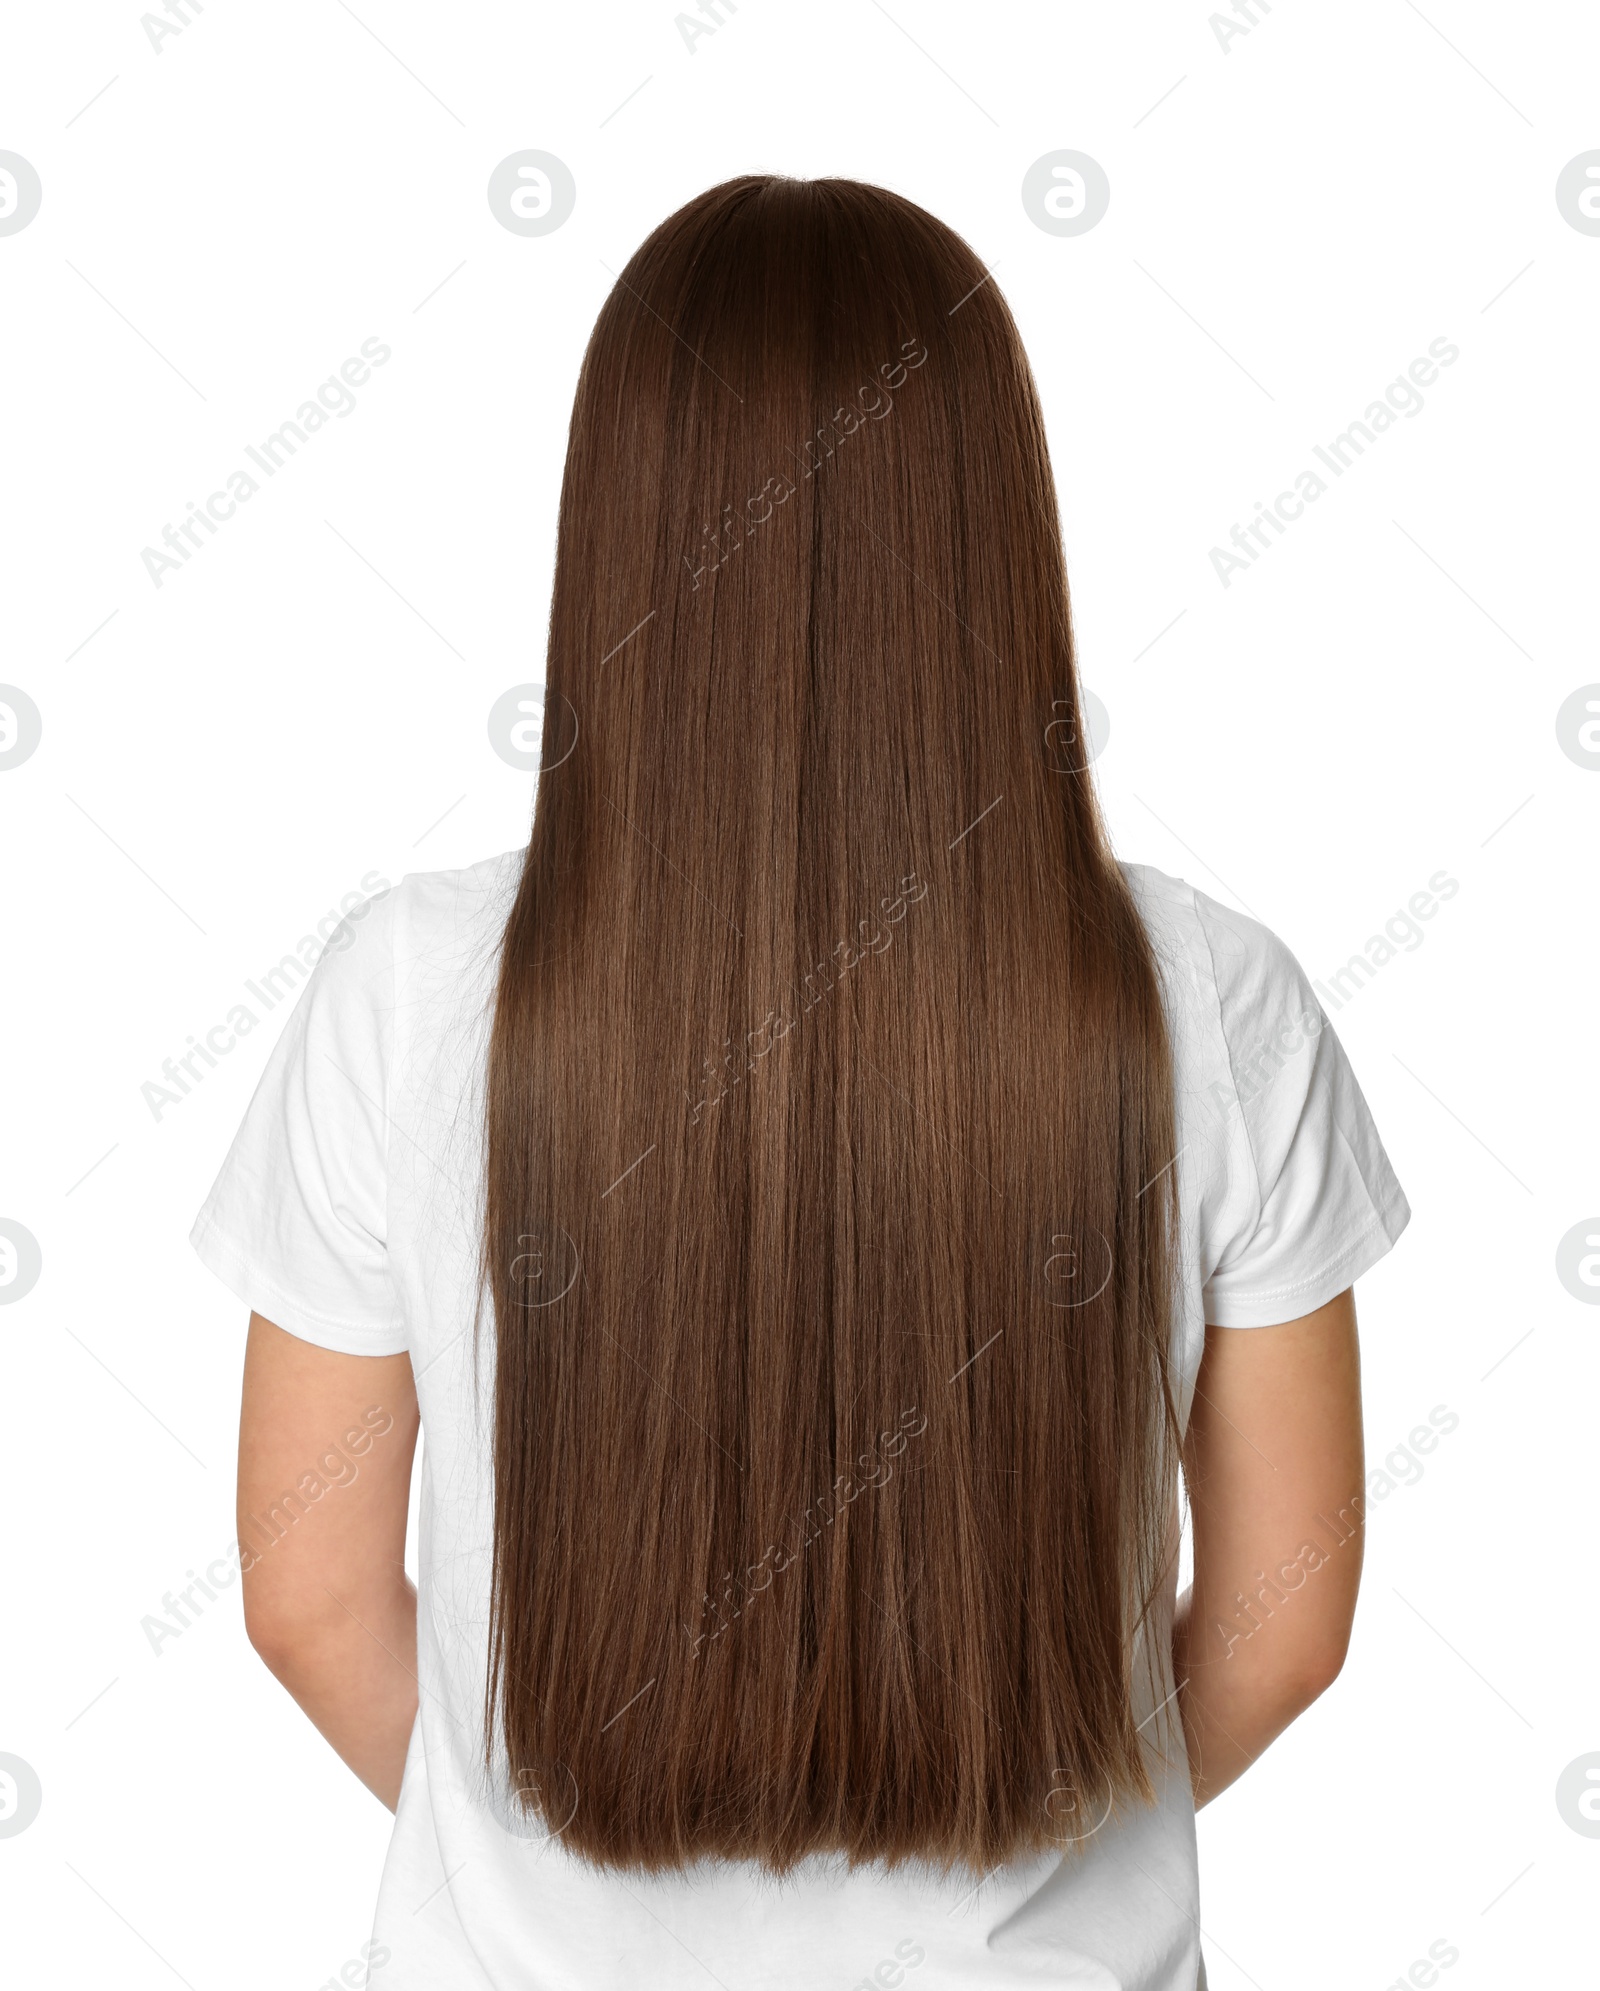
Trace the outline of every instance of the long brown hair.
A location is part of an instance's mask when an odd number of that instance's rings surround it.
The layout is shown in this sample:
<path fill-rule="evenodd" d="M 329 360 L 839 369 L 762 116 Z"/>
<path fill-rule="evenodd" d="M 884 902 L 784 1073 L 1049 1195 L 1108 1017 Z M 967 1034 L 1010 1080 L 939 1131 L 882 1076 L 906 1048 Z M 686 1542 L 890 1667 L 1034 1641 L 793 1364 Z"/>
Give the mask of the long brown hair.
<path fill-rule="evenodd" d="M 1137 1637 L 1164 1579 L 1173 1491 L 1174 1097 L 1153 953 L 1100 821 L 1083 743 L 1057 507 L 1036 390 L 1011 314 L 968 245 L 919 207 L 871 185 L 750 176 L 710 189 L 667 219 L 636 252 L 602 306 L 579 379 L 562 489 L 537 810 L 502 949 L 488 1073 L 484 1282 L 495 1316 L 493 1580 L 487 1718 L 516 1792 L 581 1858 L 650 1869 L 717 1854 L 786 1868 L 811 1853 L 974 1866 L 1084 1836 L 1109 1805 L 1153 1794 L 1138 1718 Z"/>

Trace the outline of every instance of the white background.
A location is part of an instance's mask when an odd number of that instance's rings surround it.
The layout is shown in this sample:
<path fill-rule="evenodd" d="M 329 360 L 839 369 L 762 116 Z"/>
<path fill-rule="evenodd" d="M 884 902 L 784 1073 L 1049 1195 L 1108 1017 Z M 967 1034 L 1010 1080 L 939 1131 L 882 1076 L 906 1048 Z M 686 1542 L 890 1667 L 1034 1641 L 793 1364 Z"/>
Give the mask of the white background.
<path fill-rule="evenodd" d="M 748 169 L 853 175 L 902 190 L 959 229 L 996 273 L 1034 358 L 1060 487 L 1083 675 L 1112 718 L 1099 769 L 1117 846 L 1261 917 L 1325 980 L 1443 867 L 1461 890 L 1335 1017 L 1416 1216 L 1359 1294 L 1374 1467 L 1441 1403 L 1460 1417 L 1417 1478 L 1371 1506 L 1366 1584 L 1350 1663 L 1334 1690 L 1201 1819 L 1203 1914 L 1213 1991 L 1382 1991 L 1441 1938 L 1460 1950 L 1449 1987 L 1591 1983 L 1599 1846 L 1557 1811 L 1557 1775 L 1599 1745 L 1592 1504 L 1600 1316 L 1557 1280 L 1557 1242 L 1600 1208 L 1594 1149 L 1595 770 L 1561 753 L 1557 708 L 1599 674 L 1590 609 L 1600 239 L 1566 224 L 1554 199 L 1561 166 L 1600 143 L 1600 21 L 1577 5 L 1511 10 L 1479 0 L 1280 0 L 1223 50 L 1204 3 L 993 7 L 748 0 L 688 52 L 671 3 L 451 9 L 404 0 L 212 0 L 156 52 L 133 4 L 13 9 L 0 88 L 0 145 L 31 160 L 44 185 L 38 218 L 1 242 L 6 679 L 42 710 L 40 749 L 0 779 L 9 978 L 0 1212 L 41 1241 L 43 1277 L 0 1318 L 8 1626 L 0 1668 L 0 1744 L 42 1779 L 40 1816 L 0 1846 L 0 1951 L 15 1984 L 313 1991 L 365 1942 L 389 1822 L 249 1653 L 234 1591 L 154 1654 L 140 1620 L 229 1544 L 243 1311 L 194 1261 L 185 1239 L 288 1006 L 157 1120 L 140 1092 L 365 875 L 456 866 L 524 840 L 532 783 L 489 751 L 486 714 L 506 688 L 539 677 L 565 426 L 580 353 L 611 276 L 655 222 L 705 185 Z M 281 473 L 157 589 L 140 556 L 372 336 L 393 356 Z M 1208 555 L 1441 336 L 1461 357 L 1327 494 L 1225 589 Z M 554 151 L 577 178 L 572 219 L 541 239 L 500 227 L 484 195 L 492 167 L 525 146 Z M 1077 239 L 1035 227 L 1019 197 L 1026 168 L 1063 146 L 1099 159 L 1113 189 L 1107 218 Z"/>

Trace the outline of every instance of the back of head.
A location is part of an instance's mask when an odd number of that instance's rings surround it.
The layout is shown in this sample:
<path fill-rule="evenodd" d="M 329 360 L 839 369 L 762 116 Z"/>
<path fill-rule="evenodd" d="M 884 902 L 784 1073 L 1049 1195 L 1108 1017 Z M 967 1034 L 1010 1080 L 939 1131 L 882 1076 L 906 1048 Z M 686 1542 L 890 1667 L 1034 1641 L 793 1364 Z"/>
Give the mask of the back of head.
<path fill-rule="evenodd" d="M 550 630 L 544 755 L 532 839 L 504 942 L 490 1059 L 485 1277 L 496 1334 L 492 1749 L 581 1857 L 646 1869 L 717 1854 L 787 1867 L 813 1852 L 992 1866 L 1150 1792 L 1137 1716 L 1138 1629 L 1163 1577 L 1172 1481 L 1168 1356 L 1173 1240 L 1171 1068 L 1156 975 L 1140 920 L 1101 831 L 1082 741 L 1056 501 L 1034 384 L 1010 312 L 967 245 L 911 202 L 851 181 L 749 177 L 709 190 L 657 228 L 605 300 L 583 365 L 570 432 Z"/>

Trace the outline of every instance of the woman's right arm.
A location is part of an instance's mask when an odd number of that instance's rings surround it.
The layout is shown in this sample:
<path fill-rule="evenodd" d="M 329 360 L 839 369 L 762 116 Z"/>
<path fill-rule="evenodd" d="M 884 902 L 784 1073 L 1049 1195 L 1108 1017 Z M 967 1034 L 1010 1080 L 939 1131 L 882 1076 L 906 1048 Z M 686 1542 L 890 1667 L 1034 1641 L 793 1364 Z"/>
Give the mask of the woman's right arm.
<path fill-rule="evenodd" d="M 1184 1467 L 1193 1533 L 1194 1578 L 1174 1621 L 1174 1663 L 1196 1805 L 1202 1805 L 1234 1781 L 1338 1676 L 1347 1650 L 1361 1570 L 1365 1503 L 1358 1347 L 1353 1293 L 1349 1289 L 1316 1311 L 1284 1325 L 1242 1329 L 1209 1326 L 1185 1442 Z"/>

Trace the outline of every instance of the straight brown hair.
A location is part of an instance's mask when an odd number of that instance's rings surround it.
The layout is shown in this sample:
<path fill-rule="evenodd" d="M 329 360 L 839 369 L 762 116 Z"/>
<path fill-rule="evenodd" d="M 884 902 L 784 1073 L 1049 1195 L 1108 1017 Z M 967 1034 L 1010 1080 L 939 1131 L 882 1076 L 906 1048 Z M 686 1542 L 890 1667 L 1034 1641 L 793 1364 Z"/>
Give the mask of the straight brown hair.
<path fill-rule="evenodd" d="M 501 953 L 489 1059 L 483 1284 L 495 1319 L 494 1522 L 487 1745 L 525 1807 L 585 1860 L 650 1870 L 718 1854 L 786 1869 L 811 1854 L 971 1866 L 1082 1840 L 1111 1806 L 1153 1796 L 1135 1676 L 1148 1617 L 1168 1569 L 1175 1449 L 1169 1342 L 1176 1257 L 1172 1073 L 1155 960 L 1096 808 L 1079 705 L 1057 505 L 1036 389 L 1012 316 L 978 258 L 952 230 L 898 195 L 851 181 L 748 176 L 692 199 L 641 245 L 602 306 L 580 373 L 562 489 L 536 814 Z"/>

